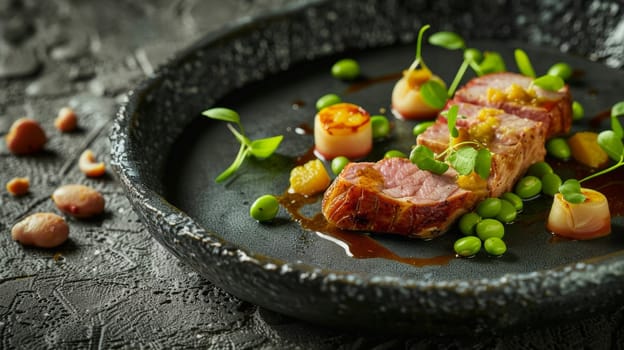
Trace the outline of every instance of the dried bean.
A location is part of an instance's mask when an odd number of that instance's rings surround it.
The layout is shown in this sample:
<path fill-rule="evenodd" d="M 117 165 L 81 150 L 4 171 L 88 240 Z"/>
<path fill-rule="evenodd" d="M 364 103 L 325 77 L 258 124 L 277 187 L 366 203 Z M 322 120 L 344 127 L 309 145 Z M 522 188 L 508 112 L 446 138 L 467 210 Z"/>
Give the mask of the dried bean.
<path fill-rule="evenodd" d="M 79 218 L 88 218 L 102 213 L 104 209 L 105 203 L 103 196 L 99 192 L 92 188 L 84 185 L 74 185 L 65 185 L 58 188 L 53 193 L 52 198 L 59 210 L 69 215 Z"/>
<path fill-rule="evenodd" d="M 77 125 L 77 117 L 73 109 L 65 107 L 60 109 L 56 118 L 54 122 L 54 126 L 61 132 L 70 132 L 76 129 Z"/>
<path fill-rule="evenodd" d="M 47 141 L 47 138 L 44 131 L 36 120 L 28 118 L 20 118 L 13 123 L 6 137 L 7 148 L 14 154 L 21 155 L 33 153 L 40 151 Z"/>
<path fill-rule="evenodd" d="M 86 176 L 91 177 L 99 177 L 105 174 L 105 170 L 106 168 L 104 162 L 96 162 L 95 157 L 93 153 L 90 149 L 86 149 L 81 155 L 79 159 L 79 168 Z"/>
<path fill-rule="evenodd" d="M 29 190 L 29 179 L 24 177 L 17 177 L 12 179 L 6 184 L 6 188 L 9 193 L 14 196 L 21 196 L 26 194 Z"/>
<path fill-rule="evenodd" d="M 11 231 L 12 239 L 19 242 L 24 245 L 30 245 L 43 248 L 51 248 L 59 246 L 67 240 L 69 233 L 69 227 L 63 218 L 53 213 L 35 213 L 25 218 L 21 221 L 14 225 Z"/>

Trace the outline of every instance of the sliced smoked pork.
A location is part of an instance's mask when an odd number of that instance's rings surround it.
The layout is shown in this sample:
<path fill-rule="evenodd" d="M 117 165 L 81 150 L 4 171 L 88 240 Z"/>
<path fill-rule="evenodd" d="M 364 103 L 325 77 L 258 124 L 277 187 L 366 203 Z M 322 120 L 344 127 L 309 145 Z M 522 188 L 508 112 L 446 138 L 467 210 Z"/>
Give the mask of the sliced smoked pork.
<path fill-rule="evenodd" d="M 487 196 L 487 189 L 471 191 L 460 188 L 456 182 L 457 174 L 451 167 L 446 173 L 439 175 L 421 170 L 407 159 L 401 158 L 387 158 L 375 163 L 362 162 L 348 164 L 334 181 L 325 193 L 322 204 L 322 212 L 328 221 L 341 229 L 374 232 L 391 233 L 425 239 L 437 237 L 446 231 L 456 218 L 473 208 L 476 203 Z"/>
<path fill-rule="evenodd" d="M 540 123 L 532 120 L 520 118 L 514 115 L 505 113 L 504 111 L 465 103 L 457 103 L 459 110 L 456 125 L 460 133 L 457 142 L 469 140 L 477 140 L 485 143 L 492 154 L 492 163 L 490 176 L 488 180 L 489 196 L 497 197 L 512 189 L 515 183 L 526 171 L 530 165 L 544 159 L 546 153 L 545 146 L 545 132 Z M 426 146 L 436 153 L 440 153 L 448 147 L 449 139 L 448 125 L 444 117 L 440 116 L 434 125 L 429 128 L 417 138 L 417 143 Z"/>
<path fill-rule="evenodd" d="M 560 134 L 564 134 L 568 132 L 572 123 L 571 96 L 567 85 L 558 91 L 554 92 L 535 87 L 528 89 L 533 79 L 516 73 L 505 72 L 485 75 L 471 80 L 456 92 L 453 101 L 471 103 L 477 105 L 501 109 L 510 114 L 542 123 L 547 138 Z"/>

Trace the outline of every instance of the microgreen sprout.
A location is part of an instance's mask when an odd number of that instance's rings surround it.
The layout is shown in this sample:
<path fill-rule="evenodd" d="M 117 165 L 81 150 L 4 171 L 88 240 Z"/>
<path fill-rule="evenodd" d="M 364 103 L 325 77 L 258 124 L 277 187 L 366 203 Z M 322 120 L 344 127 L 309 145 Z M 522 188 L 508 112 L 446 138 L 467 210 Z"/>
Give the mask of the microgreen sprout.
<path fill-rule="evenodd" d="M 503 72 L 507 70 L 505 63 L 501 55 L 496 52 L 486 51 L 483 55 L 483 59 L 479 66 L 479 70 L 475 72 L 480 76 L 492 73 Z"/>
<path fill-rule="evenodd" d="M 420 168 L 438 174 L 442 174 L 448 170 L 449 165 L 453 167 L 460 175 L 468 175 L 474 170 L 481 178 L 486 179 L 489 177 L 491 164 L 491 152 L 481 144 L 475 141 L 464 141 L 453 145 L 451 141 L 448 148 L 436 156 L 430 149 L 423 145 L 419 145 L 414 148 L 410 155 L 410 160 Z M 458 105 L 453 105 L 446 111 L 441 113 L 446 117 L 450 138 L 455 138 L 460 135 L 456 127 L 456 122 L 458 115 Z"/>
<path fill-rule="evenodd" d="M 611 110 L 611 130 L 606 130 L 599 133 L 597 140 L 599 145 L 608 155 L 616 163 L 609 167 L 584 178 L 583 180 L 568 179 L 558 188 L 565 200 L 571 203 L 581 203 L 585 200 L 585 196 L 581 192 L 581 183 L 612 171 L 624 165 L 624 144 L 622 140 L 624 133 L 622 126 L 618 119 L 619 117 L 624 115 L 624 100 L 613 106 Z"/>
<path fill-rule="evenodd" d="M 252 155 L 259 159 L 265 159 L 272 155 L 279 146 L 283 138 L 282 135 L 254 140 L 250 140 L 245 134 L 243 127 L 241 123 L 239 114 L 235 111 L 227 108 L 219 108 L 206 109 L 202 114 L 207 117 L 213 119 L 228 122 L 227 127 L 241 144 L 236 157 L 229 167 L 216 177 L 215 181 L 218 183 L 225 181 L 239 169 L 247 156 Z"/>
<path fill-rule="evenodd" d="M 437 95 L 435 97 L 431 96 L 423 96 L 426 102 L 431 102 L 431 105 L 440 106 L 439 100 L 447 99 L 453 96 L 468 68 L 472 67 L 478 75 L 481 75 L 482 70 L 478 62 L 483 57 L 479 50 L 472 48 L 467 48 L 465 44 L 465 40 L 459 35 L 455 33 L 446 31 L 443 31 L 432 34 L 429 38 L 429 43 L 449 50 L 456 50 L 460 49 L 464 52 L 463 57 L 464 59 L 457 72 L 448 90 L 446 90 L 446 97 L 444 98 L 441 90 L 435 91 Z"/>
<path fill-rule="evenodd" d="M 539 87 L 545 90 L 552 91 L 557 91 L 563 87 L 566 83 L 560 77 L 551 75 L 544 75 L 533 80 L 531 84 Z"/>
<path fill-rule="evenodd" d="M 536 76 L 535 72 L 528 56 L 524 50 L 520 49 L 515 49 L 514 54 L 515 60 L 518 68 L 521 73 L 526 76 L 533 78 L 537 77 Z"/>
<path fill-rule="evenodd" d="M 421 51 L 422 43 L 422 39 L 424 35 L 424 32 L 430 28 L 429 24 L 425 25 L 419 30 L 417 42 L 415 59 L 412 63 L 408 69 L 409 70 L 415 70 L 421 64 L 423 68 L 427 68 L 423 60 L 422 59 Z"/>
<path fill-rule="evenodd" d="M 465 42 L 463 38 L 459 35 L 453 32 L 443 31 L 432 34 L 429 38 L 429 42 L 430 44 L 445 48 L 450 50 L 461 49 L 465 49 Z"/>
<path fill-rule="evenodd" d="M 560 76 L 551 74 L 547 74 L 539 77 L 537 77 L 530 60 L 526 52 L 521 49 L 515 49 L 514 52 L 515 61 L 520 73 L 533 79 L 529 88 L 529 89 L 533 86 L 537 86 L 545 90 L 552 91 L 557 91 L 562 88 L 565 84 L 564 80 Z"/>
<path fill-rule="evenodd" d="M 448 98 L 446 89 L 442 84 L 432 79 L 430 79 L 421 85 L 420 89 L 424 102 L 431 107 L 438 109 L 442 109 L 445 105 Z M 408 69 L 409 70 L 415 70 L 420 66 L 424 69 L 428 69 L 422 58 L 422 42 L 425 31 L 429 29 L 430 25 L 426 24 L 419 30 L 416 49 L 416 57 Z"/>

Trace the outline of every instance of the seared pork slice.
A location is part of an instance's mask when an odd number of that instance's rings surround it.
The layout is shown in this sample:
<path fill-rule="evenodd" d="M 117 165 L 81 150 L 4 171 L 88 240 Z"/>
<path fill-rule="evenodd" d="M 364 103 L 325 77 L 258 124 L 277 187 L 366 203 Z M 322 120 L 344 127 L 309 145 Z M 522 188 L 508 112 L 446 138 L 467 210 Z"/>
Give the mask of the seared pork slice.
<path fill-rule="evenodd" d="M 405 158 L 388 158 L 375 163 L 365 162 L 348 164 L 334 181 L 325 193 L 322 204 L 322 212 L 327 220 L 339 228 L 349 230 L 390 233 L 426 239 L 434 238 L 445 232 L 456 218 L 473 208 L 475 204 L 487 195 L 487 190 L 471 191 L 460 188 L 456 182 L 457 174 L 452 168 L 442 175 L 437 175 L 420 169 Z"/>
<path fill-rule="evenodd" d="M 541 127 L 541 123 L 506 113 L 501 110 L 464 103 L 457 103 L 461 117 L 457 119 L 456 126 L 460 132 L 460 136 L 456 142 L 475 139 L 485 143 L 492 153 L 492 163 L 490 176 L 488 180 L 489 196 L 497 197 L 512 189 L 515 183 L 526 171 L 531 164 L 543 160 L 545 156 L 545 130 Z M 417 138 L 417 143 L 428 147 L 436 153 L 440 153 L 448 147 L 449 139 L 448 125 L 446 120 L 441 114 L 435 124 L 429 128 Z"/>
<path fill-rule="evenodd" d="M 454 102 L 463 102 L 501 109 L 510 114 L 542 123 L 547 138 L 560 134 L 564 134 L 568 132 L 572 123 L 571 96 L 567 85 L 558 91 L 554 92 L 535 87 L 528 89 L 533 79 L 516 73 L 505 72 L 486 75 L 471 80 L 463 87 L 457 91 L 454 97 Z"/>

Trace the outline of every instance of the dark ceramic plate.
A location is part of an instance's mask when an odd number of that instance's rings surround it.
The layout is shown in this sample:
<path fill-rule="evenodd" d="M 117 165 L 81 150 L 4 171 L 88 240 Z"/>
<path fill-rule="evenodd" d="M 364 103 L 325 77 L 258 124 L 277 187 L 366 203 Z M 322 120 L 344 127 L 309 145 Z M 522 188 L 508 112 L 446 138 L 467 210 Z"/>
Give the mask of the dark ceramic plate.
<path fill-rule="evenodd" d="M 618 100 L 624 84 L 624 72 L 531 41 L 516 21 L 549 9 L 494 7 L 485 13 L 478 3 L 438 9 L 432 4 L 413 5 L 409 2 L 354 1 L 337 4 L 320 2 L 257 19 L 208 38 L 190 48 L 129 94 L 129 101 L 120 111 L 111 137 L 114 167 L 134 207 L 156 239 L 183 261 L 232 294 L 275 311 L 322 324 L 397 332 L 455 333 L 491 330 L 578 318 L 619 305 L 624 291 L 624 224 L 621 216 L 614 216 L 612 235 L 598 240 L 580 242 L 553 239 L 543 226 L 550 203 L 547 197 L 531 201 L 515 224 L 507 228 L 506 239 L 510 250 L 501 258 L 491 258 L 482 253 L 471 260 L 450 257 L 456 231 L 429 242 L 377 235 L 336 239 L 303 229 L 283 209 L 273 224 L 259 224 L 248 216 L 249 204 L 262 193 L 282 194 L 288 186 L 289 170 L 308 155 L 314 141 L 308 131 L 315 115 L 314 101 L 324 93 L 335 92 L 375 114 L 388 110 L 390 92 L 400 70 L 412 62 L 414 34 L 423 22 L 464 33 L 473 47 L 501 52 L 512 70 L 514 47 L 522 46 L 532 58 L 537 72 L 545 72 L 553 62 L 565 61 L 576 67 L 578 75 L 572 83 L 573 96 L 584 104 L 588 116 L 597 115 Z M 236 175 L 222 185 L 213 180 L 232 161 L 239 146 L 223 124 L 200 116 L 200 112 L 215 105 L 237 109 L 251 138 L 282 134 L 286 137 L 276 155 L 262 162 L 249 159 Z M 378 159 L 389 149 L 409 150 L 415 139 L 410 135 L 414 123 L 394 120 L 393 137 L 377 144 L 370 160 Z M 430 67 L 450 82 L 462 54 L 426 46 L 424 56 Z M 334 61 L 347 55 L 360 61 L 364 78 L 351 84 L 332 79 L 328 70 Z M 608 182 L 596 180 L 590 185 L 615 194 L 621 186 L 622 171 Z M 584 31 L 564 38 L 561 33 L 545 32 L 563 47 L 583 39 Z M 575 175 L 576 167 L 552 162 L 564 176 Z M 362 239 L 379 245 L 372 255 L 361 249 Z M 306 206 L 302 212 L 309 216 L 319 212 L 319 202 Z M 615 196 L 612 205 L 615 214 L 622 215 L 622 202 Z M 577 52 L 587 55 L 597 48 L 580 45 Z M 436 14 L 448 14 L 449 21 L 440 21 Z M 526 31 L 545 30 L 536 23 Z M 462 13 L 462 20 L 453 19 L 452 13 Z M 582 8 L 573 8 L 583 21 Z"/>

